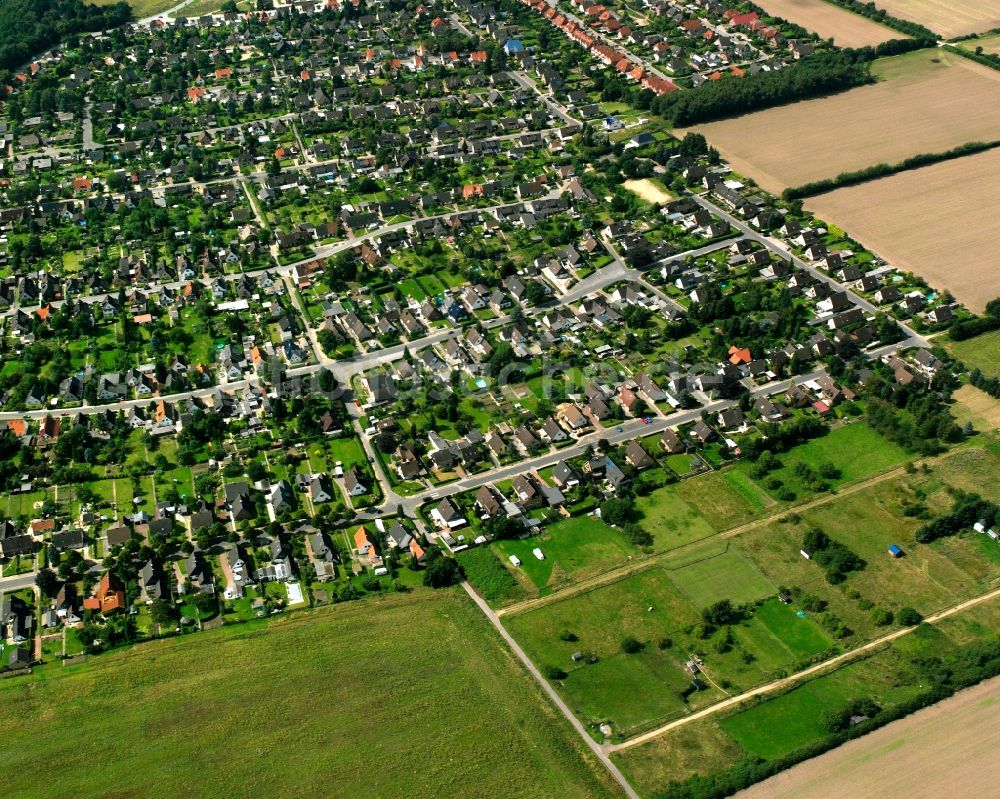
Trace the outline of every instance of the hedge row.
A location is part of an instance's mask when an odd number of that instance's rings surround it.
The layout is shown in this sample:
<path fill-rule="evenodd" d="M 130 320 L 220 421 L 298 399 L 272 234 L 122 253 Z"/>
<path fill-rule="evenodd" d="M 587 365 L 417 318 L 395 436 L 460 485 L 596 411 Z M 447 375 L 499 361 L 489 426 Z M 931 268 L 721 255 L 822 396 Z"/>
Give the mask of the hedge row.
<path fill-rule="evenodd" d="M 806 198 L 829 192 L 839 188 L 849 187 L 892 175 L 983 152 L 1000 147 L 1000 139 L 987 142 L 970 142 L 940 153 L 925 153 L 915 155 L 895 164 L 882 163 L 859 170 L 844 172 L 833 178 L 824 179 L 785 189 L 782 195 L 786 201 Z"/>

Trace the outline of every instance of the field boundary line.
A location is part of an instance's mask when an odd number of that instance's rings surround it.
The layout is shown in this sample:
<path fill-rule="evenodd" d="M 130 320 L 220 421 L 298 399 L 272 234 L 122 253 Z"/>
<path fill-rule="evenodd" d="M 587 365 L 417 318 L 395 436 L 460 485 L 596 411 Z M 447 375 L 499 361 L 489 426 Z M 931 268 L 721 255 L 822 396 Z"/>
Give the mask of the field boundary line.
<path fill-rule="evenodd" d="M 859 647 L 816 664 L 794 674 L 757 687 L 729 699 L 718 702 L 681 719 L 676 720 L 617 744 L 604 745 L 605 751 L 611 753 L 630 748 L 654 739 L 672 730 L 697 720 L 713 715 L 723 710 L 739 705 L 752 698 L 777 691 L 783 688 L 796 686 L 807 678 L 843 665 L 913 632 L 917 625 L 900 629 L 864 644 Z M 927 617 L 923 623 L 933 624 L 972 607 L 1000 596 L 1000 587 L 959 603 Z"/>

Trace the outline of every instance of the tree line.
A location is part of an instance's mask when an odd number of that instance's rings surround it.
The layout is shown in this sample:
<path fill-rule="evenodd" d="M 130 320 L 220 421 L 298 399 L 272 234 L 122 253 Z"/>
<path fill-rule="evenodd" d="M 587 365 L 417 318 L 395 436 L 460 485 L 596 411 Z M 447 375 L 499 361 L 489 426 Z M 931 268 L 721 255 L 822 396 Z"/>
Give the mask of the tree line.
<path fill-rule="evenodd" d="M 655 97 L 650 104 L 651 109 L 678 127 L 718 120 L 771 107 L 840 92 L 872 82 L 869 65 L 877 58 L 899 54 L 936 45 L 935 38 L 892 39 L 873 47 L 826 52 L 816 52 L 778 70 L 739 77 L 728 75 L 719 80 L 707 82 L 693 91 L 681 91 Z"/>
<path fill-rule="evenodd" d="M 954 321 L 949 330 L 949 338 L 954 341 L 963 341 L 994 330 L 1000 329 L 1000 298 L 996 298 L 987 303 L 984 314 L 980 316 L 975 316 Z"/>
<path fill-rule="evenodd" d="M 969 142 L 949 150 L 937 153 L 921 153 L 905 159 L 895 164 L 882 163 L 859 170 L 843 172 L 833 178 L 814 181 L 795 187 L 786 188 L 781 195 L 787 201 L 811 197 L 841 188 L 856 185 L 903 172 L 917 169 L 930 165 L 988 151 L 1000 146 L 1000 139 L 987 142 Z"/>

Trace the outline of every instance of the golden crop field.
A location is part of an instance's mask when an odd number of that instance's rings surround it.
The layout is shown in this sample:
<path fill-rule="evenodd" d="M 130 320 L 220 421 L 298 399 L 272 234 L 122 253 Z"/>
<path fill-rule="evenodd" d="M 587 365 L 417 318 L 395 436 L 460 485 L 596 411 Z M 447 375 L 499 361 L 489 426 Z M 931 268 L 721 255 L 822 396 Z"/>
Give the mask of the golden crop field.
<path fill-rule="evenodd" d="M 1000 72 L 942 50 L 925 50 L 877 61 L 874 70 L 880 82 L 835 95 L 797 103 L 697 127 L 738 172 L 756 180 L 763 187 L 773 192 L 884 162 L 893 164 L 918 153 L 941 152 L 968 142 L 994 140 L 1000 136 Z"/>
<path fill-rule="evenodd" d="M 825 0 L 760 0 L 760 4 L 768 13 L 799 25 L 818 34 L 823 38 L 833 38 L 836 44 L 841 47 L 855 48 L 878 44 L 887 40 L 908 37 L 859 15 L 854 14 Z"/>
<path fill-rule="evenodd" d="M 1000 272 L 996 265 L 997 206 L 1000 201 L 1000 149 L 949 161 L 821 195 L 807 201 L 806 207 L 824 220 L 850 232 L 852 236 L 887 259 L 892 265 L 922 276 L 934 287 L 951 291 L 957 299 L 974 311 L 982 311 L 988 301 L 1000 295 Z"/>
<path fill-rule="evenodd" d="M 1000 27 L 1000 0 L 879 0 L 877 6 L 893 16 L 919 23 L 946 38 L 950 38 Z"/>

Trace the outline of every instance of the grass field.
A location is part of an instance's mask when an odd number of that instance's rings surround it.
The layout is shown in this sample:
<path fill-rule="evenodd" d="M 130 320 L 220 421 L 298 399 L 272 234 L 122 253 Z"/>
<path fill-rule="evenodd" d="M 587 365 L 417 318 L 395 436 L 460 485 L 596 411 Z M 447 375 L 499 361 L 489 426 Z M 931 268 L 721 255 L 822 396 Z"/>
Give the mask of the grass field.
<path fill-rule="evenodd" d="M 544 589 L 566 581 L 570 577 L 582 577 L 592 573 L 601 572 L 623 563 L 638 552 L 617 530 L 600 521 L 590 517 L 578 517 L 557 522 L 545 528 L 543 534 L 520 540 L 497 541 L 492 547 L 504 563 L 522 581 L 537 589 Z M 535 548 L 540 548 L 546 557 L 540 562 L 532 553 Z M 520 558 L 521 567 L 514 567 L 509 559 L 510 554 Z"/>
<path fill-rule="evenodd" d="M 740 524 L 775 507 L 775 502 L 764 491 L 739 470 L 729 470 L 705 474 L 660 488 L 638 499 L 637 503 L 644 515 L 642 525 L 654 538 L 654 549 L 660 551 L 674 548 Z"/>
<path fill-rule="evenodd" d="M 1000 151 L 995 150 L 899 174 L 857 186 L 837 190 L 808 200 L 805 206 L 827 222 L 849 231 L 852 236 L 900 269 L 913 272 L 938 289 L 947 290 L 970 309 L 981 313 L 986 303 L 1000 295 L 1000 272 L 995 267 L 994 246 L 996 186 L 1000 178 Z M 1000 82 L 990 110 L 1000 113 Z M 911 116 L 933 125 L 923 112 Z M 976 347 L 972 342 L 963 342 L 970 353 Z M 992 124 L 1000 129 L 1000 116 Z M 883 130 L 892 131 L 892 126 L 882 125 Z M 992 72 L 1000 81 L 1000 72 Z M 957 124 L 965 125 L 966 117 Z"/>
<path fill-rule="evenodd" d="M 772 192 L 883 162 L 895 163 L 915 154 L 943 151 L 968 142 L 993 140 L 1000 125 L 1000 72 L 941 50 L 925 50 L 877 61 L 872 70 L 880 82 L 839 94 L 793 104 L 698 127 L 738 172 L 752 178 Z M 925 191 L 902 192 L 937 209 L 941 197 Z M 863 121 L 863 125 L 829 125 L 830 119 Z M 831 218 L 833 222 L 853 233 L 854 229 Z M 879 208 L 877 203 L 859 203 L 864 207 Z"/>
<path fill-rule="evenodd" d="M 190 638 L 146 644 L 134 650 L 107 655 L 42 679 L 27 677 L 0 682 L 0 717 L 8 733 L 1 759 L 5 795 L 9 799 L 104 795 L 112 784 L 116 796 L 155 797 L 201 795 L 253 796 L 280 787 L 287 796 L 439 796 L 602 797 L 616 794 L 607 786 L 607 777 L 466 597 L 459 593 L 421 593 L 303 613 L 279 621 L 222 629 Z M 97 757 L 93 747 L 81 745 L 81 736 L 115 755 Z"/>
<path fill-rule="evenodd" d="M 833 464 L 839 471 L 839 476 L 826 481 L 832 488 L 867 477 L 905 462 L 909 454 L 864 423 L 853 423 L 837 428 L 826 435 L 809 441 L 779 455 L 781 467 L 769 473 L 766 481 L 777 477 L 786 488 L 794 492 L 798 501 L 809 498 L 812 493 L 795 472 L 796 465 L 805 464 L 815 471 L 824 464 Z M 748 466 L 741 465 L 740 471 L 748 472 Z"/>
<path fill-rule="evenodd" d="M 945 346 L 952 355 L 961 361 L 969 369 L 979 368 L 987 377 L 1000 377 L 1000 330 L 986 333 L 971 339 L 959 342 L 948 341 Z"/>
<path fill-rule="evenodd" d="M 1000 33 L 995 35 L 985 36 L 974 39 L 965 40 L 955 45 L 969 51 L 974 52 L 981 47 L 984 53 L 989 54 L 1000 54 Z"/>
<path fill-rule="evenodd" d="M 875 45 L 891 39 L 906 38 L 902 34 L 859 15 L 852 13 L 825 0 L 763 0 L 760 4 L 768 13 L 799 25 L 817 34 L 824 39 L 832 38 L 838 47 L 855 48 Z"/>
<path fill-rule="evenodd" d="M 1000 429 L 1000 400 L 996 399 L 985 392 L 971 385 L 964 385 L 952 394 L 956 404 L 952 405 L 952 413 L 959 425 L 963 425 L 967 422 L 971 422 L 975 430 L 980 432 Z"/>
<path fill-rule="evenodd" d="M 730 599 L 736 604 L 752 602 L 776 593 L 777 588 L 749 562 L 733 551 L 728 552 L 694 563 L 668 573 L 671 580 L 697 607 L 702 609 L 723 599 Z"/>
<path fill-rule="evenodd" d="M 1000 0 L 880 0 L 877 7 L 897 17 L 919 23 L 946 38 L 950 38 L 989 30 L 1000 27 Z"/>

